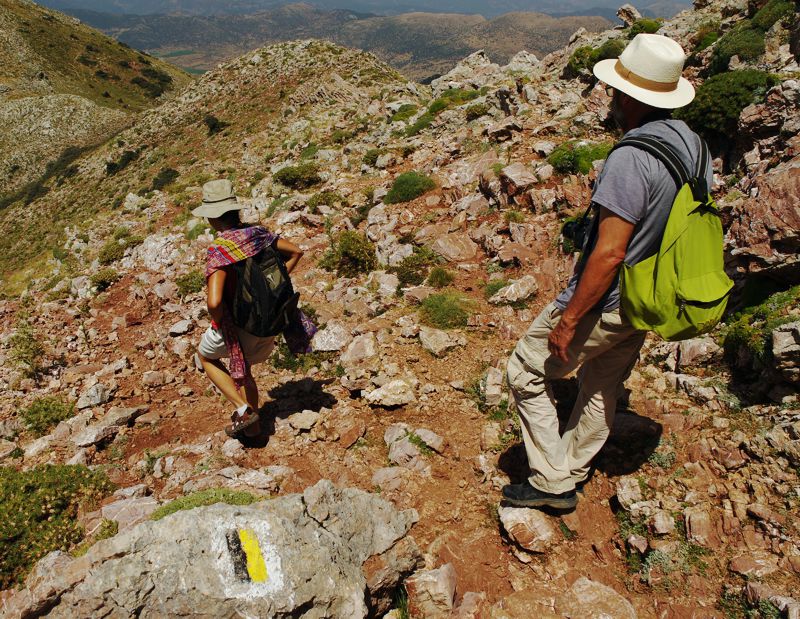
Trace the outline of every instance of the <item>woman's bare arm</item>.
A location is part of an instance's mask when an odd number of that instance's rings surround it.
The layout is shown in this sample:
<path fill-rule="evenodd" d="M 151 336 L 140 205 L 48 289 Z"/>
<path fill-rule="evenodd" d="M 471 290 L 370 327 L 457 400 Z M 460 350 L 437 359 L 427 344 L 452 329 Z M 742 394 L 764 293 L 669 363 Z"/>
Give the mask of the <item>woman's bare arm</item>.
<path fill-rule="evenodd" d="M 298 263 L 304 252 L 299 247 L 292 243 L 283 239 L 277 239 L 276 248 L 286 259 L 285 265 L 289 273 L 291 273 Z"/>
<path fill-rule="evenodd" d="M 226 273 L 224 269 L 219 269 L 210 276 L 207 281 L 207 306 L 209 314 L 214 322 L 218 325 L 222 324 L 223 312 L 223 298 L 225 285 Z"/>

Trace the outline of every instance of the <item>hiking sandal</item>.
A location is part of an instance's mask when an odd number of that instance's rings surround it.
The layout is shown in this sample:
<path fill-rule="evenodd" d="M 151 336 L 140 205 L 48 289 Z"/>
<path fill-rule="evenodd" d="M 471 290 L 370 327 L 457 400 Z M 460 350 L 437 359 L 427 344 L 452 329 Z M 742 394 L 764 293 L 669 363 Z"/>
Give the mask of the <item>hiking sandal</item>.
<path fill-rule="evenodd" d="M 225 427 L 225 433 L 232 438 L 238 438 L 243 435 L 247 435 L 246 430 L 247 430 L 259 422 L 259 415 L 249 407 L 243 415 L 239 415 L 235 410 L 231 418 L 232 423 Z"/>

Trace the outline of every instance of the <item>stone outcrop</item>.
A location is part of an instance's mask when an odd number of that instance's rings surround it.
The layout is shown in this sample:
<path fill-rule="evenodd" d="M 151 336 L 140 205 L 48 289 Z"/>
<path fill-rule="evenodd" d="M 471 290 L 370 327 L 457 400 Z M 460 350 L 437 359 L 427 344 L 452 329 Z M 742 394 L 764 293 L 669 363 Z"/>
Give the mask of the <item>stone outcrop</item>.
<path fill-rule="evenodd" d="M 300 495 L 290 495 L 245 507 L 219 505 L 180 512 L 155 522 L 145 522 L 113 538 L 96 543 L 84 556 L 77 558 L 58 552 L 49 554 L 28 579 L 26 588 L 16 593 L 5 605 L 4 616 L 10 619 L 46 614 L 52 617 L 125 616 L 195 616 L 210 617 L 271 616 L 310 616 L 367 617 L 369 610 L 366 601 L 386 607 L 386 597 L 420 561 L 419 551 L 407 533 L 417 517 L 413 509 L 401 512 L 379 498 L 359 490 L 339 489 L 323 480 Z M 363 565 L 372 558 L 368 578 Z M 372 600 L 371 595 L 380 592 L 381 596 Z"/>

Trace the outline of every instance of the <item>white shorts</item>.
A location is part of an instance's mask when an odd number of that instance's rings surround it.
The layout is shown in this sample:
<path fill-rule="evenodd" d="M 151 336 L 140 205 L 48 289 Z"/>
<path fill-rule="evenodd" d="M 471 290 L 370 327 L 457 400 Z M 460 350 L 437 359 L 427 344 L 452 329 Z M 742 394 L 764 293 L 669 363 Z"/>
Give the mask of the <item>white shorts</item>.
<path fill-rule="evenodd" d="M 273 350 L 275 337 L 259 337 L 248 333 L 236 327 L 239 339 L 245 358 L 250 365 L 264 362 L 269 357 Z M 230 357 L 222 332 L 209 327 L 202 336 L 197 349 L 200 355 L 209 360 L 215 360 Z"/>

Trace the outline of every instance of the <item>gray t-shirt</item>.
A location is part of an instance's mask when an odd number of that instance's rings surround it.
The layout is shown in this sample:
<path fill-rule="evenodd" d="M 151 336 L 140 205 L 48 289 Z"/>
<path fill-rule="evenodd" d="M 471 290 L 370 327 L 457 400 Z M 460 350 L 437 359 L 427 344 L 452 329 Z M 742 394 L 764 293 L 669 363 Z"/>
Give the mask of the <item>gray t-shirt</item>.
<path fill-rule="evenodd" d="M 633 265 L 650 256 L 658 250 L 677 188 L 675 182 L 663 163 L 648 153 L 636 147 L 627 146 L 614 151 L 607 160 L 596 182 L 592 198 L 594 204 L 605 208 L 629 222 L 635 225 L 626 253 L 625 260 L 626 265 Z M 700 139 L 683 121 L 671 119 L 651 121 L 624 134 L 628 137 L 647 135 L 661 139 L 673 148 L 692 175 L 696 169 L 700 153 Z M 617 276 L 608 291 L 595 307 L 596 310 L 610 311 L 620 307 L 619 281 Z M 563 312 L 573 295 L 581 275 L 580 268 L 570 279 L 566 288 L 556 299 L 556 304 Z M 710 161 L 705 175 L 710 188 L 713 180 Z M 587 256 L 594 246 L 584 249 Z"/>

